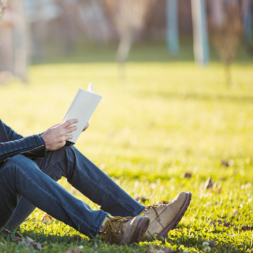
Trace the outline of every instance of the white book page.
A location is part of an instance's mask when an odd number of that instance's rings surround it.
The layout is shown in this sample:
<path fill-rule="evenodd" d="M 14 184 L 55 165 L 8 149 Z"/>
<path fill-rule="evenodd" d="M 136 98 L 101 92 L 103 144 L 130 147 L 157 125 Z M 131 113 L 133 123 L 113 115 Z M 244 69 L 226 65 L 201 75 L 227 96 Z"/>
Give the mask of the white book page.
<path fill-rule="evenodd" d="M 76 123 L 70 126 L 77 126 L 77 130 L 71 133 L 74 137 L 68 141 L 74 142 L 75 144 L 79 136 L 88 122 L 93 113 L 98 105 L 102 97 L 93 90 L 93 85 L 94 84 L 90 83 L 87 90 L 79 89 L 71 105 L 62 122 L 63 123 L 71 119 L 78 119 L 78 123 Z"/>

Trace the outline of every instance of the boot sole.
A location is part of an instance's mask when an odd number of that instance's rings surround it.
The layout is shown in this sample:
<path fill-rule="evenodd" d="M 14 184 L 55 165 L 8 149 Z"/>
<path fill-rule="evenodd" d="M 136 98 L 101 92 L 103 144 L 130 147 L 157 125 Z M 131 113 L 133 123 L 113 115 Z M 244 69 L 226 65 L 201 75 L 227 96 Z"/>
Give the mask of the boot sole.
<path fill-rule="evenodd" d="M 143 237 L 144 237 L 147 230 L 149 226 L 150 220 L 148 217 L 143 217 L 139 222 L 136 229 L 133 237 L 133 242 L 131 243 L 137 242 L 135 243 L 139 243 Z"/>
<path fill-rule="evenodd" d="M 191 193 L 187 193 L 186 199 L 185 200 L 181 208 L 181 209 L 177 215 L 168 226 L 161 231 L 158 235 L 158 238 L 163 236 L 164 238 L 165 236 L 167 237 L 168 232 L 176 227 L 181 220 L 185 213 L 188 208 L 189 204 L 190 204 L 192 195 Z"/>

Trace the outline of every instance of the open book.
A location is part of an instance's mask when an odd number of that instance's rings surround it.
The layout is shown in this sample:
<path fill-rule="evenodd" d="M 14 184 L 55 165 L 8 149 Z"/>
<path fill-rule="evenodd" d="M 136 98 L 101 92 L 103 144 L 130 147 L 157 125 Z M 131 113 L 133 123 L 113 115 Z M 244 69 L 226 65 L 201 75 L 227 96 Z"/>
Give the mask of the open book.
<path fill-rule="evenodd" d="M 82 131 L 98 105 L 102 97 L 93 90 L 93 84 L 91 83 L 90 82 L 87 90 L 79 89 L 71 105 L 62 122 L 63 123 L 71 119 L 78 119 L 78 123 L 71 125 L 72 126 L 76 125 L 77 126 L 77 130 L 71 133 L 74 137 L 68 141 L 75 143 L 77 140 Z"/>

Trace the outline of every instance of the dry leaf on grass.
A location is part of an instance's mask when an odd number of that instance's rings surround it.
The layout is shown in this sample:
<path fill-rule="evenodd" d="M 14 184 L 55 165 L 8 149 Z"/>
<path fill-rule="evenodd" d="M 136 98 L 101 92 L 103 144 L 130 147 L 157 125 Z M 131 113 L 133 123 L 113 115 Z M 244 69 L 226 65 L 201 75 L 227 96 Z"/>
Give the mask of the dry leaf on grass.
<path fill-rule="evenodd" d="M 216 241 L 214 240 L 210 240 L 212 241 L 208 241 L 209 246 L 213 247 L 217 246 Z"/>
<path fill-rule="evenodd" d="M 216 221 L 214 221 L 209 224 L 209 225 L 213 225 L 215 228 L 217 225 L 221 225 L 225 227 L 234 227 L 235 229 L 235 225 L 229 222 L 226 222 L 224 223 L 220 220 Z"/>
<path fill-rule="evenodd" d="M 14 233 L 6 229 L 4 229 L 4 230 L 0 232 L 0 236 L 4 236 L 2 237 L 6 238 L 10 236 L 11 236 L 13 240 L 17 242 L 21 242 L 25 247 L 32 247 L 37 250 L 41 250 L 42 249 L 41 244 L 36 242 L 27 236 L 25 240 L 23 237 L 20 233 L 16 232 L 13 234 Z"/>
<path fill-rule="evenodd" d="M 213 183 L 211 178 L 209 177 L 206 182 L 204 187 L 205 189 L 209 189 L 209 188 L 213 187 Z"/>
<path fill-rule="evenodd" d="M 222 221 L 221 220 L 215 221 L 217 220 L 210 222 L 209 226 L 210 225 L 213 225 L 215 227 L 218 225 L 223 225 Z"/>
<path fill-rule="evenodd" d="M 234 217 L 235 216 L 239 216 L 239 213 L 237 209 L 234 209 L 233 212 Z"/>
<path fill-rule="evenodd" d="M 30 238 L 28 237 L 26 237 L 26 242 L 25 240 L 20 243 L 24 244 L 24 246 L 30 248 L 28 247 L 32 247 L 37 250 L 41 250 L 42 249 L 41 244 L 36 242 Z"/>
<path fill-rule="evenodd" d="M 219 186 L 212 191 L 215 193 L 219 193 L 220 194 L 222 189 L 221 185 L 217 185 Z"/>
<path fill-rule="evenodd" d="M 77 248 L 67 250 L 65 253 L 78 253 L 82 250 L 78 247 L 75 247 Z"/>
<path fill-rule="evenodd" d="M 235 225 L 231 223 L 228 222 L 222 225 L 226 226 L 224 227 L 235 227 Z"/>
<path fill-rule="evenodd" d="M 246 225 L 248 226 L 243 226 L 242 225 L 241 230 L 246 231 L 253 230 L 253 227 Z"/>
<path fill-rule="evenodd" d="M 137 197 L 135 200 L 141 203 L 144 203 L 149 200 L 144 197 Z"/>
<path fill-rule="evenodd" d="M 225 167 L 229 167 L 230 165 L 229 161 L 227 160 L 222 160 L 221 163 L 222 166 Z"/>
<path fill-rule="evenodd" d="M 47 223 L 52 223 L 54 220 L 50 215 L 46 214 L 42 217 L 41 221 L 44 223 L 49 224 Z"/>
<path fill-rule="evenodd" d="M 11 236 L 14 241 L 19 242 L 23 241 L 24 239 L 20 233 L 16 232 L 15 233 L 14 235 L 13 232 L 10 231 L 6 229 L 5 229 L 0 232 L 0 236 L 4 237 L 5 238 L 6 238 L 10 236 Z"/>
<path fill-rule="evenodd" d="M 186 172 L 183 176 L 183 178 L 191 178 L 192 176 L 192 174 L 188 172 Z"/>
<path fill-rule="evenodd" d="M 78 235 L 75 235 L 70 238 L 71 242 L 76 242 L 76 241 L 80 242 L 82 239 L 82 237 Z"/>

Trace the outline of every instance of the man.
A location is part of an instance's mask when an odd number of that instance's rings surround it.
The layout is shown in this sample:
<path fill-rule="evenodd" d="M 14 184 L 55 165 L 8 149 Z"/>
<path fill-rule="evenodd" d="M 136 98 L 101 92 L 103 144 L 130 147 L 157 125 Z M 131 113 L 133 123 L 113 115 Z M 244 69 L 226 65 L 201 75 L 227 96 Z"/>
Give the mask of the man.
<path fill-rule="evenodd" d="M 69 141 L 72 137 L 71 133 L 77 129 L 73 124 L 79 122 L 74 119 L 61 124 L 54 125 L 42 134 L 25 137 L 18 134 L 0 120 L 0 228 L 5 227 L 11 229 L 21 224 L 31 213 L 36 206 L 59 220 L 69 225 L 90 237 L 101 234 L 102 239 L 111 243 L 126 244 L 138 242 L 145 236 L 149 238 L 153 236 L 167 236 L 168 231 L 174 228 L 179 222 L 186 211 L 191 199 L 191 193 L 180 193 L 170 205 L 152 205 L 145 207 L 133 199 L 96 166 L 75 148 Z M 101 206 L 101 210 L 91 210 L 87 204 L 75 198 L 55 182 L 63 176 L 66 177 L 69 183 L 92 201 Z M 87 124 L 84 130 L 88 128 Z"/>

